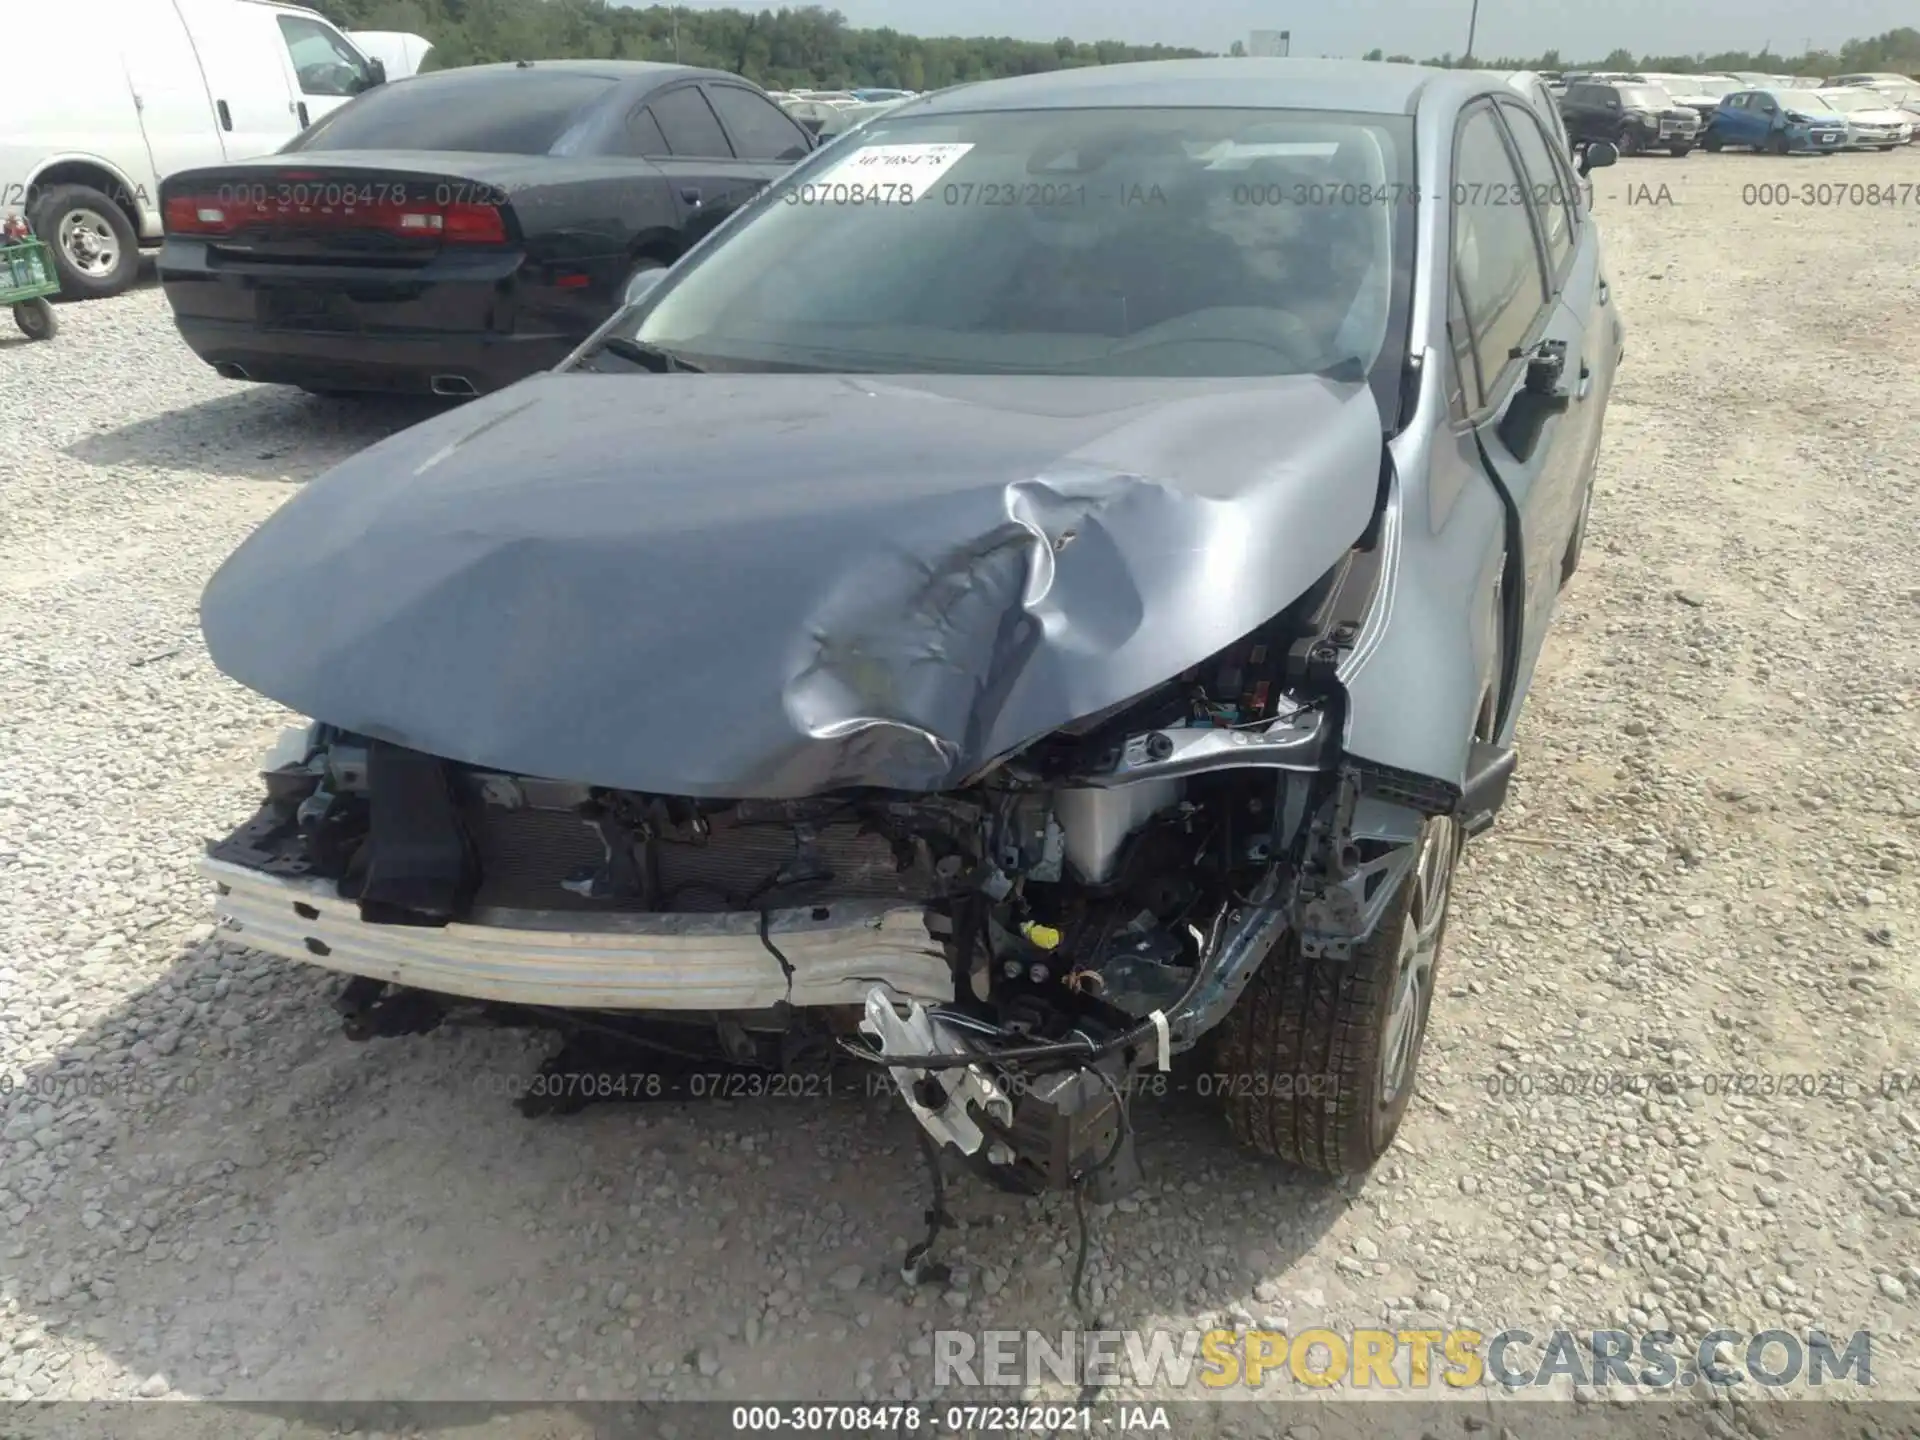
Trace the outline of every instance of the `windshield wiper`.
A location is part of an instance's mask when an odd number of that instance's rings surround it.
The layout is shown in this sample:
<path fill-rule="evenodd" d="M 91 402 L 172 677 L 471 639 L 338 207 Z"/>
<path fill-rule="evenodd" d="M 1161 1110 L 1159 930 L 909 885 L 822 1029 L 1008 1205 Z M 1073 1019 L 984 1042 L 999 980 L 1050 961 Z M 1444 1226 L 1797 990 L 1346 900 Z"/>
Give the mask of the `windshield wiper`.
<path fill-rule="evenodd" d="M 606 352 L 657 373 L 705 373 L 701 368 L 686 361 L 673 352 L 659 346 L 618 336 L 609 336 L 602 340 L 594 353 Z"/>

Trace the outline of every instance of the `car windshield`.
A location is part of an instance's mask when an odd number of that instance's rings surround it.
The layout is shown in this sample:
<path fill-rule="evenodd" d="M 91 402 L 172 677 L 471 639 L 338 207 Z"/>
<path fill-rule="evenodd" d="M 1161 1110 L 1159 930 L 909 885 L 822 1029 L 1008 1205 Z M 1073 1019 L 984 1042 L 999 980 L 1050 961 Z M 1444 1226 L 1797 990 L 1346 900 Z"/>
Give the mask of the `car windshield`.
<path fill-rule="evenodd" d="M 1412 173 L 1412 132 L 1406 117 L 1305 111 L 1184 108 L 880 117 L 779 181 L 718 242 L 612 325 L 610 334 L 700 365 L 837 371 L 1218 376 L 1335 372 L 1364 379 L 1386 355 L 1397 273 L 1410 269 Z"/>
<path fill-rule="evenodd" d="M 376 87 L 331 113 L 282 152 L 389 149 L 530 155 L 547 155 L 582 109 L 602 96 L 615 81 L 605 77 L 575 72 L 488 68 L 441 71 Z"/>
<path fill-rule="evenodd" d="M 1776 91 L 1774 97 L 1785 109 L 1806 113 L 1833 113 L 1834 109 L 1825 98 L 1813 91 L 1797 90 Z"/>
<path fill-rule="evenodd" d="M 1664 89 L 1655 85 L 1621 85 L 1616 88 L 1624 107 L 1640 109 L 1664 109 L 1673 106 L 1673 100 Z"/>
<path fill-rule="evenodd" d="M 1853 89 L 1827 93 L 1821 96 L 1833 109 L 1845 113 L 1882 109 L 1887 106 L 1887 98 L 1870 91 Z"/>

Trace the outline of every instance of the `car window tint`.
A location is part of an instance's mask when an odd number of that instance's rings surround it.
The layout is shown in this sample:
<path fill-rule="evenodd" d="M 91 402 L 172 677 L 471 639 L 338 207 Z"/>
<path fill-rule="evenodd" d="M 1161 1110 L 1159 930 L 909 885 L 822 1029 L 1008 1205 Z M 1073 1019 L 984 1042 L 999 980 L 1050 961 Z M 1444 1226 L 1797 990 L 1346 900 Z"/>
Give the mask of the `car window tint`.
<path fill-rule="evenodd" d="M 670 153 L 681 158 L 732 158 L 733 154 L 717 118 L 697 87 L 687 84 L 654 97 L 649 107 L 663 134 Z"/>
<path fill-rule="evenodd" d="M 1537 117 L 1525 107 L 1502 102 L 1501 108 L 1517 147 L 1528 182 L 1528 194 L 1540 219 L 1547 245 L 1549 270 L 1556 274 L 1572 247 L 1571 187 L 1565 184 L 1552 159 L 1552 144 L 1543 134 Z"/>
<path fill-rule="evenodd" d="M 1483 383 L 1483 400 L 1492 400 L 1511 351 L 1522 344 L 1547 296 L 1525 183 L 1514 163 L 1489 106 L 1476 105 L 1460 127 L 1454 163 L 1454 265 Z"/>
<path fill-rule="evenodd" d="M 659 124 L 648 107 L 642 106 L 634 109 L 627 118 L 621 134 L 615 137 L 610 146 L 613 153 L 623 156 L 646 158 L 666 157 L 672 153 Z"/>
<path fill-rule="evenodd" d="M 333 97 L 357 95 L 369 87 L 371 76 L 364 61 L 331 27 L 305 17 L 283 14 L 276 17 L 301 90 L 306 96 Z"/>
<path fill-rule="evenodd" d="M 535 155 L 547 154 L 581 111 L 602 97 L 614 82 L 604 77 L 553 71 L 474 68 L 440 71 L 375 87 L 332 113 L 287 149 L 301 151 L 395 149 Z"/>
<path fill-rule="evenodd" d="M 729 133 L 736 153 L 742 159 L 792 163 L 810 153 L 811 147 L 805 134 L 798 125 L 769 100 L 742 87 L 726 85 L 707 86 L 707 96 Z"/>

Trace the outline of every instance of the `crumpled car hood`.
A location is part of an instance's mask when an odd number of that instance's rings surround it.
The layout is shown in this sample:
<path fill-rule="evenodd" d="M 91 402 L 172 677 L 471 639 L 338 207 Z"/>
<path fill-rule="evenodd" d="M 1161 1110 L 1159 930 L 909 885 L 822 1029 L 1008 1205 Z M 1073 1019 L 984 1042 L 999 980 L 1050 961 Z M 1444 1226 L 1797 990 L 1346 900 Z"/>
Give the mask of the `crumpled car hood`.
<path fill-rule="evenodd" d="M 788 798 L 857 785 L 926 792 L 951 788 L 992 760 L 1067 723 L 1132 698 L 1242 637 L 1306 590 L 1365 530 L 1377 498 L 1383 427 L 1369 387 L 1316 378 L 1217 380 L 771 375 L 570 375 L 542 375 L 388 438 L 314 481 L 261 526 L 218 570 L 202 596 L 202 626 L 214 663 L 238 682 L 308 716 L 431 754 L 506 771 L 687 797 Z"/>

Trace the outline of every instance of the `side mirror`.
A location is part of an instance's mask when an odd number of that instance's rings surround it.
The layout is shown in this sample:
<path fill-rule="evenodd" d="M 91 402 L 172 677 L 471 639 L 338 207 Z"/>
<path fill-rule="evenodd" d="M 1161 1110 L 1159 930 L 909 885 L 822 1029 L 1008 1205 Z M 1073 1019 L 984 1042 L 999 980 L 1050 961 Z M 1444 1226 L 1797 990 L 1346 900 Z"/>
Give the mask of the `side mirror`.
<path fill-rule="evenodd" d="M 642 299 L 661 282 L 667 272 L 665 267 L 657 267 L 636 272 L 629 278 L 623 296 L 623 304 L 633 305 Z"/>
<path fill-rule="evenodd" d="M 369 89 L 386 83 L 388 78 L 383 60 L 378 57 L 369 57 L 368 63 L 369 75 L 365 88 Z"/>
<path fill-rule="evenodd" d="M 1608 167 L 1614 165 L 1620 156 L 1617 146 L 1610 141 L 1596 140 L 1586 146 L 1580 158 L 1579 172 L 1583 177 L 1595 169 Z"/>

